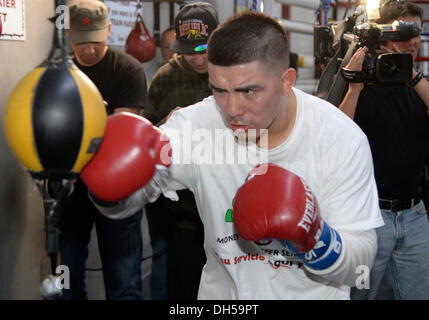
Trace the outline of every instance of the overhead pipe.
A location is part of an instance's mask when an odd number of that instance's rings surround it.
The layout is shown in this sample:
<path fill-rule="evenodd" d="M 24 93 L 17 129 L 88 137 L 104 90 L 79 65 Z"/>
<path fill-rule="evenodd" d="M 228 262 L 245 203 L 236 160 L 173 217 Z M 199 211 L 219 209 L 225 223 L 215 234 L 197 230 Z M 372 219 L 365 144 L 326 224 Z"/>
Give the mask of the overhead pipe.
<path fill-rule="evenodd" d="M 314 25 L 312 24 L 301 22 L 294 21 L 283 19 L 277 19 L 280 24 L 286 31 L 291 32 L 295 32 L 313 35 L 314 31 Z"/>

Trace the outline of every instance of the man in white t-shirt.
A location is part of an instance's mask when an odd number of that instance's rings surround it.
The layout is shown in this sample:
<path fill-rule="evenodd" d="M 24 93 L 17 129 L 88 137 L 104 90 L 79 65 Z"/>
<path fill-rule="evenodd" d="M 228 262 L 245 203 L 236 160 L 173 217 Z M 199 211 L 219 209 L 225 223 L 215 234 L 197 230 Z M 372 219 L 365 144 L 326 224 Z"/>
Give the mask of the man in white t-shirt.
<path fill-rule="evenodd" d="M 293 88 L 297 71 L 289 67 L 289 52 L 287 35 L 275 20 L 259 13 L 248 12 L 228 18 L 211 36 L 208 44 L 209 80 L 214 95 L 190 107 L 174 112 L 170 119 L 158 130 L 145 120 L 131 115 L 116 115 L 110 118 L 102 146 L 82 175 L 92 193 L 91 197 L 103 214 L 113 219 L 125 218 L 148 202 L 154 201 L 161 193 L 174 200 L 177 190 L 186 188 L 193 191 L 204 228 L 207 263 L 203 270 L 198 299 L 348 299 L 351 285 L 365 286 L 376 252 L 376 237 L 374 229 L 384 224 L 378 206 L 378 196 L 374 179 L 371 154 L 366 137 L 354 122 L 329 103 Z M 121 127 L 124 138 L 110 136 L 109 131 L 115 127 Z M 182 257 L 186 260 L 186 246 Z M 120 149 L 115 141 L 121 141 Z"/>

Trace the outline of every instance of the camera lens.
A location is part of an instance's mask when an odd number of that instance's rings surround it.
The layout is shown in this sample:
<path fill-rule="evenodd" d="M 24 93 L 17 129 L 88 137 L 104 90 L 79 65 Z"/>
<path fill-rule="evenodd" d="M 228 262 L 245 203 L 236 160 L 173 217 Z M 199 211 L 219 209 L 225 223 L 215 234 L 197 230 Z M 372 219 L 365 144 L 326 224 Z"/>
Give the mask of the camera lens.
<path fill-rule="evenodd" d="M 412 63 L 413 63 L 411 54 L 407 53 L 385 53 L 381 54 L 377 57 L 376 70 L 376 78 L 380 83 L 385 84 L 389 83 L 391 84 L 406 83 L 410 79 L 412 70 Z"/>
<path fill-rule="evenodd" d="M 385 74 L 392 75 L 398 72 L 400 69 L 397 64 L 393 59 L 383 59 L 382 63 L 380 64 L 381 72 Z"/>

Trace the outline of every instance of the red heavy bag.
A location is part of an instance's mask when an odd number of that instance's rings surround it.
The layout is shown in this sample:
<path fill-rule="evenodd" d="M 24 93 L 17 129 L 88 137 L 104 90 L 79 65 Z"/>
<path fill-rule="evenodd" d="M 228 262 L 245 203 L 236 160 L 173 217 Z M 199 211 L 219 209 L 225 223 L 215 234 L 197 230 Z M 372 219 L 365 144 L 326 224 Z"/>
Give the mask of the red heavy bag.
<path fill-rule="evenodd" d="M 2 34 L 2 19 L 0 16 L 0 37 Z"/>
<path fill-rule="evenodd" d="M 149 33 L 143 21 L 142 16 L 138 13 L 137 19 L 135 25 L 133 29 L 129 35 L 126 42 L 126 53 L 130 54 L 136 58 L 142 63 L 147 62 L 153 59 L 156 53 L 156 43 Z"/>

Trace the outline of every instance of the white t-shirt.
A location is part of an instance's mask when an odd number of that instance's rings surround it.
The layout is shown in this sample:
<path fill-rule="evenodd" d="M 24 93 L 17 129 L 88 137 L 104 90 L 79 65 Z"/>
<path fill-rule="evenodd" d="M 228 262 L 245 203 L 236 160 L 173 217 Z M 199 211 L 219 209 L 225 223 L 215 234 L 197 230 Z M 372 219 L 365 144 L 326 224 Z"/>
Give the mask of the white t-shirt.
<path fill-rule="evenodd" d="M 321 216 L 329 225 L 340 233 L 354 233 L 372 229 L 383 225 L 378 203 L 378 196 L 374 178 L 371 152 L 366 137 L 357 125 L 338 109 L 329 103 L 294 88 L 297 101 L 297 113 L 294 127 L 289 137 L 280 145 L 270 151 L 235 142 L 232 130 L 226 127 L 218 106 L 212 96 L 196 104 L 175 112 L 161 128 L 169 138 L 172 147 L 173 163 L 169 170 L 160 170 L 152 182 L 128 200 L 130 206 L 134 198 L 153 193 L 153 188 L 161 187 L 163 194 L 173 199 L 174 190 L 187 188 L 193 191 L 204 228 L 204 244 L 207 261 L 202 273 L 198 299 L 349 299 L 350 287 L 327 280 L 308 271 L 294 254 L 290 253 L 276 240 L 255 243 L 241 239 L 234 226 L 231 215 L 233 199 L 237 190 L 243 183 L 250 170 L 260 163 L 274 163 L 302 177 L 313 192 L 319 204 Z M 187 259 L 186 243 L 183 243 L 183 259 Z M 262 194 L 271 190 L 259 190 Z"/>

